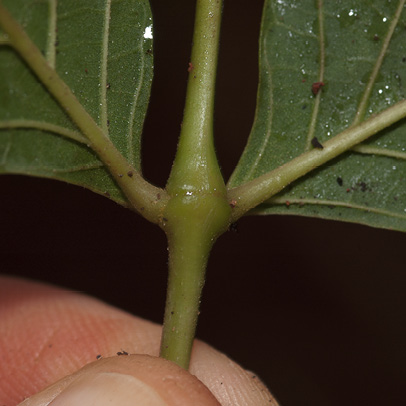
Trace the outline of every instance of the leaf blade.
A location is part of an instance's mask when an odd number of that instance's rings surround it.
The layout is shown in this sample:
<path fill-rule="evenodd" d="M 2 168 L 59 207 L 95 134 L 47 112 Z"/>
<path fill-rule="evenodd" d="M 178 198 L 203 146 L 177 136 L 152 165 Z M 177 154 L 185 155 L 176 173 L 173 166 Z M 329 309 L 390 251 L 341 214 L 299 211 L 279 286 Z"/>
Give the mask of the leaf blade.
<path fill-rule="evenodd" d="M 6 6 L 10 8 L 45 55 L 53 55 L 49 45 L 50 37 L 53 41 L 56 70 L 98 124 L 106 129 L 109 121 L 114 122 L 108 129 L 111 139 L 118 149 L 137 167 L 141 167 L 140 148 L 142 127 L 148 101 L 152 75 L 152 56 L 147 50 L 151 49 L 151 38 L 145 36 L 145 30 L 152 27 L 148 1 L 132 1 L 124 3 L 116 0 L 104 2 L 93 0 L 85 3 L 79 1 L 59 2 L 56 14 L 52 10 L 53 1 L 49 1 L 49 11 L 38 7 L 36 2 L 6 2 Z M 126 205 L 126 200 L 108 172 L 104 169 L 95 154 L 83 143 L 52 135 L 50 129 L 61 128 L 60 135 L 75 134 L 79 131 L 34 76 L 10 48 L 0 47 L 0 71 L 5 79 L 0 86 L 0 173 L 20 173 L 66 180 L 107 195 L 118 203 Z M 106 83 L 115 83 L 120 79 L 126 81 L 126 91 L 134 97 L 135 92 L 141 101 L 135 108 L 129 97 L 123 97 L 118 86 L 114 89 Z M 125 119 L 132 124 L 131 132 L 124 131 L 114 123 Z M 6 122 L 21 122 L 20 128 L 4 129 Z M 52 37 L 49 30 L 57 26 L 57 37 Z M 118 52 L 128 52 L 122 58 L 114 59 Z M 40 23 L 48 15 L 48 24 Z M 55 14 L 58 23 L 51 23 Z M 31 129 L 28 123 L 36 123 Z M 113 96 L 107 96 L 111 89 Z M 123 36 L 123 26 L 127 36 Z M 118 110 L 121 117 L 116 118 Z M 47 123 L 41 127 L 40 123 Z"/>
<path fill-rule="evenodd" d="M 242 157 L 229 183 L 234 188 L 283 164 L 309 149 L 309 141 L 314 135 L 321 143 L 353 124 L 366 86 L 383 47 L 382 42 L 398 9 L 404 9 L 403 3 L 375 2 L 372 8 L 366 1 L 358 2 L 355 9 L 348 1 L 326 2 L 322 15 L 325 24 L 320 24 L 320 9 L 311 1 L 269 1 L 265 2 L 260 41 L 260 81 L 256 116 L 250 137 Z M 386 228 L 406 230 L 406 198 L 404 194 L 406 173 L 405 156 L 405 122 L 384 131 L 350 153 L 297 181 L 272 199 L 255 210 L 256 214 L 292 214 L 355 221 L 360 210 L 377 215 L 358 215 L 359 222 L 373 226 L 386 227 L 378 216 L 385 216 L 388 211 L 395 220 L 387 222 Z M 403 11 L 395 28 L 378 74 L 371 88 L 371 97 L 367 98 L 366 118 L 403 99 L 406 93 L 402 55 L 406 55 L 405 40 L 405 14 Z M 317 95 L 312 94 L 311 85 L 322 80 L 326 82 Z M 346 186 L 343 193 L 337 184 L 337 178 L 344 179 Z M 367 185 L 363 192 L 355 192 L 359 184 Z M 321 35 L 316 30 L 324 25 L 327 31 Z M 320 61 L 321 55 L 325 56 L 325 67 Z M 388 188 L 387 183 L 398 186 L 394 189 Z M 327 49 L 320 49 L 324 41 Z M 338 210 L 327 209 L 335 205 Z"/>

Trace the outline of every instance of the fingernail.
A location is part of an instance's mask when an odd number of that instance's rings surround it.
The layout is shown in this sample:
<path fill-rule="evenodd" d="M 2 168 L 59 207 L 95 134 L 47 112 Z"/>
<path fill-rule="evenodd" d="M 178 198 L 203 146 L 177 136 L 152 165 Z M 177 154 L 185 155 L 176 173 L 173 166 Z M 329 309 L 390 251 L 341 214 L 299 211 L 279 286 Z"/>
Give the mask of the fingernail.
<path fill-rule="evenodd" d="M 136 405 L 149 406 L 166 406 L 166 403 L 153 388 L 147 385 L 142 381 L 132 376 L 113 372 L 102 372 L 104 373 L 87 374 L 71 383 L 68 387 L 49 404 L 49 406 L 88 406 L 86 405 L 109 406 L 119 405 L 122 406 L 132 406 Z"/>

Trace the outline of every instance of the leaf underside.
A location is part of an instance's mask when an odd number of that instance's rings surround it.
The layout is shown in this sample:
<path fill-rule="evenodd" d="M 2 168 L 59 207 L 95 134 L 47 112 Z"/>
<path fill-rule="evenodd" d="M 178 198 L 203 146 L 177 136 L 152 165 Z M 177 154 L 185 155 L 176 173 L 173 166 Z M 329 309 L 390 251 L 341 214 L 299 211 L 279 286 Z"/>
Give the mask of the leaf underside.
<path fill-rule="evenodd" d="M 312 140 L 315 136 L 321 144 L 332 136 L 405 98 L 406 90 L 406 12 L 396 14 L 401 2 L 393 0 L 324 2 L 312 0 L 266 0 L 264 10 L 260 41 L 260 79 L 256 119 L 246 148 L 228 186 L 237 186 L 277 167 L 313 147 Z M 148 102 L 153 70 L 150 8 L 147 0 L 68 0 L 3 0 L 4 4 L 17 19 L 98 124 L 104 129 L 121 152 L 138 170 L 141 166 L 140 148 L 142 128 Z M 100 161 L 85 144 L 65 137 L 64 133 L 80 137 L 80 132 L 12 49 L 0 42 L 0 173 L 14 173 L 53 178 L 84 186 L 96 192 L 105 194 L 120 204 L 126 205 L 126 199 Z M 291 214 L 357 222 L 373 226 L 406 231 L 406 125 L 403 121 L 379 134 L 361 146 L 297 181 L 252 212 L 258 214 Z M 322 82 L 316 95 L 311 85 Z M 396 24 L 392 35 L 389 30 L 394 20 Z"/>
<path fill-rule="evenodd" d="M 46 0 L 4 0 L 3 3 L 22 26 L 94 119 L 105 131 L 123 155 L 139 170 L 141 165 L 140 150 L 142 129 L 148 103 L 153 72 L 152 41 L 152 19 L 148 0 L 72 0 L 66 1 Z M 0 51 L 0 173 L 14 173 L 53 178 L 80 185 L 107 196 L 125 206 L 126 199 L 98 158 L 84 143 L 69 139 L 60 134 L 66 132 L 81 137 L 80 132 L 10 46 L 2 44 Z"/>
<path fill-rule="evenodd" d="M 260 79 L 256 117 L 245 151 L 229 183 L 230 187 L 238 186 L 287 162 L 314 146 L 311 141 L 315 136 L 321 144 L 338 133 L 405 98 L 406 92 L 406 14 L 403 3 L 396 0 L 325 1 L 305 0 L 268 0 L 265 2 L 260 41 Z M 361 223 L 372 226 L 406 231 L 406 122 L 403 120 L 365 143 L 290 185 L 283 191 L 251 212 L 255 214 L 290 214 L 317 217 Z M 312 92 L 312 86 L 315 82 L 320 84 Z M 392 36 L 390 30 L 392 23 L 395 27 Z"/>

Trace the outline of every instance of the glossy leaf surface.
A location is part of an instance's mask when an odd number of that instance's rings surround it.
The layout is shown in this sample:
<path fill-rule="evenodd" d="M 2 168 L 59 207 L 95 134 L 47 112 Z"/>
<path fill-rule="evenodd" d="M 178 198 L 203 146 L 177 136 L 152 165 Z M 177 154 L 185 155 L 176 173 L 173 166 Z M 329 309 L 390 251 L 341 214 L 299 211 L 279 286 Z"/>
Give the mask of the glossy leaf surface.
<path fill-rule="evenodd" d="M 405 98 L 406 92 L 406 12 L 403 1 L 391 0 L 363 1 L 266 0 L 264 10 L 260 41 L 260 79 L 256 117 L 246 149 L 230 181 L 231 186 L 240 185 L 281 165 L 311 148 L 320 148 L 325 141 L 352 125 L 360 122 Z M 295 182 L 254 211 L 258 214 L 291 214 L 357 222 L 369 225 L 406 231 L 406 124 L 403 120 L 362 145 Z"/>
<path fill-rule="evenodd" d="M 153 65 L 152 52 L 152 21 L 148 0 L 91 0 L 47 1 L 7 0 L 2 3 L 21 24 L 31 38 L 96 122 L 108 135 L 120 151 L 138 170 L 141 166 L 140 149 L 142 127 L 149 99 Z M 60 134 L 67 133 L 80 139 L 81 135 L 75 126 L 10 46 L 3 43 L 0 48 L 0 173 L 14 173 L 53 178 L 84 186 L 99 193 L 103 193 L 121 204 L 126 204 L 126 200 L 106 169 L 86 144 L 69 139 Z"/>

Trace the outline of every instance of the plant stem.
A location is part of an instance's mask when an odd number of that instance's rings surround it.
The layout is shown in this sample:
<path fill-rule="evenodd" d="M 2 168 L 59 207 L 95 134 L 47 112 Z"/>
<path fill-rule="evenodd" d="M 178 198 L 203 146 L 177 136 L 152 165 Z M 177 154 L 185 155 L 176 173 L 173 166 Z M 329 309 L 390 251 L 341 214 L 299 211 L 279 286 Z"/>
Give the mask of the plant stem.
<path fill-rule="evenodd" d="M 178 196 L 171 199 L 165 212 L 167 222 L 164 228 L 167 234 L 169 245 L 169 272 L 167 296 L 161 345 L 161 356 L 174 362 L 186 369 L 188 368 L 198 317 L 201 293 L 204 285 L 206 267 L 209 254 L 213 244 L 218 236 L 227 229 L 230 208 L 227 203 L 224 195 L 207 194 L 207 195 Z"/>
<path fill-rule="evenodd" d="M 111 173 L 117 183 L 123 191 L 132 206 L 144 217 L 155 224 L 159 222 L 167 200 L 167 195 L 165 191 L 152 185 L 145 180 L 137 170 L 133 167 L 128 162 L 84 108 L 74 95 L 70 89 L 47 61 L 19 24 L 0 2 L 0 25 L 7 35 L 11 45 L 20 55 L 45 87 L 54 97 L 63 109 L 81 131 L 88 141 L 88 145 L 97 155 Z"/>
<path fill-rule="evenodd" d="M 349 128 L 327 141 L 323 145 L 323 149 L 313 149 L 300 155 L 296 158 L 281 166 L 247 183 L 229 190 L 228 195 L 229 200 L 234 205 L 231 221 L 233 222 L 240 218 L 248 211 L 278 193 L 292 182 L 310 172 L 316 168 L 329 161 L 387 127 L 406 117 L 406 100 L 403 100 L 384 111 L 357 125 Z"/>
<path fill-rule="evenodd" d="M 218 0 L 197 0 L 192 54 L 189 66 L 189 74 L 187 94 L 184 116 L 177 153 L 167 186 L 170 199 L 166 208 L 162 226 L 168 236 L 169 252 L 169 274 L 168 291 L 161 347 L 161 356 L 175 362 L 184 368 L 188 368 L 197 321 L 200 299 L 208 256 L 213 243 L 218 236 L 227 229 L 231 210 L 227 202 L 225 185 L 218 164 L 213 145 L 213 114 L 215 82 L 222 2 Z"/>
<path fill-rule="evenodd" d="M 185 192 L 191 188 L 201 190 L 213 190 L 217 188 L 224 189 L 224 182 L 218 164 L 214 149 L 213 138 L 213 116 L 218 47 L 220 31 L 222 0 L 197 0 L 193 44 L 191 59 L 188 69 L 189 73 L 184 115 L 178 147 L 176 156 L 167 186 L 167 190 L 171 193 Z"/>

